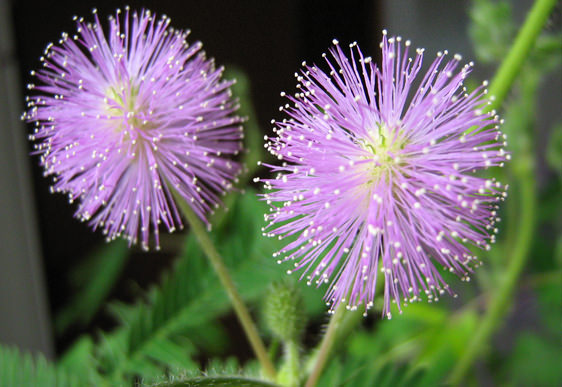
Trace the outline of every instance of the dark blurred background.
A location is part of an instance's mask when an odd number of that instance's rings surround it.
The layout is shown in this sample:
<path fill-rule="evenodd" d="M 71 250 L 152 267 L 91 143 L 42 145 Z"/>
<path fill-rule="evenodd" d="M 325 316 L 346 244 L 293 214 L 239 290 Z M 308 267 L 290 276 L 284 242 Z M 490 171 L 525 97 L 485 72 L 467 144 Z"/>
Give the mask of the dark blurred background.
<path fill-rule="evenodd" d="M 18 120 L 24 106 L 25 84 L 31 82 L 30 71 L 39 67 L 39 57 L 47 43 L 58 40 L 62 31 L 74 32 L 73 14 L 91 19 L 91 8 L 96 7 L 102 20 L 124 4 L 106 0 L 68 1 L 0 1 L 0 174 L 0 343 L 20 345 L 24 349 L 40 350 L 52 357 L 63 350 L 84 328 L 54 339 L 50 319 L 69 299 L 72 288 L 68 280 L 70 271 L 92 249 L 103 243 L 103 236 L 73 218 L 74 209 L 63 195 L 49 195 L 50 180 L 43 178 L 37 157 L 28 157 L 33 145 L 25 139 L 31 128 Z M 474 57 L 467 32 L 469 1 L 351 1 L 287 0 L 193 1 L 162 0 L 158 1 L 128 1 L 132 9 L 147 8 L 158 14 L 168 14 L 175 28 L 192 30 L 189 41 L 202 40 L 208 56 L 215 58 L 218 64 L 237 67 L 249 76 L 258 122 L 265 133 L 270 131 L 269 121 L 279 115 L 280 91 L 293 92 L 295 84 L 293 75 L 303 61 L 319 63 L 334 37 L 344 44 L 357 40 L 364 54 L 377 58 L 382 28 L 411 39 L 414 45 L 425 47 L 429 58 L 445 48 L 462 54 L 468 61 Z M 110 297 L 127 301 L 132 300 L 131 282 L 143 287 L 158 280 L 160 273 L 172 262 L 173 254 L 164 248 L 162 252 L 146 254 L 134 253 Z M 560 77 L 551 84 L 550 96 L 544 96 L 545 111 L 558 112 Z M 521 0 L 513 7 L 517 20 L 521 21 L 532 2 Z M 111 327 L 112 321 L 100 314 L 87 329 Z M 490 78 L 494 69 L 477 66 L 477 78 Z M 538 122 L 543 127 L 550 127 L 555 116 L 546 114 Z M 538 146 L 546 140 L 539 130 Z"/>

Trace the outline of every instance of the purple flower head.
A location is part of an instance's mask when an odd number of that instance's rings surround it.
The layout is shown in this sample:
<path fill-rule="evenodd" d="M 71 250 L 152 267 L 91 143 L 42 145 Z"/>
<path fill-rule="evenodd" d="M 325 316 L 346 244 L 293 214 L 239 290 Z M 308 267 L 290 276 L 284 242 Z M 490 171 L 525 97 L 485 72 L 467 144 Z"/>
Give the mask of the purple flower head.
<path fill-rule="evenodd" d="M 390 318 L 390 302 L 396 302 L 400 311 L 402 303 L 417 301 L 425 293 L 430 302 L 449 290 L 437 267 L 442 267 L 466 279 L 477 259 L 465 245 L 472 245 L 487 249 L 494 240 L 497 204 L 505 195 L 505 187 L 496 181 L 473 176 L 474 171 L 502 164 L 509 157 L 503 149 L 505 144 L 496 115 L 483 113 L 485 84 L 468 94 L 463 87 L 463 81 L 471 69 L 472 64 L 459 68 L 460 55 L 446 60 L 447 52 L 439 53 L 425 74 L 419 74 L 422 65 L 423 49 L 418 49 L 414 58 L 409 57 L 410 41 L 402 42 L 402 38 L 388 38 L 383 30 L 381 68 L 377 67 L 354 43 L 350 45 L 350 59 L 346 56 L 336 40 L 330 52 L 336 63 L 328 61 L 329 75 L 315 66 L 306 66 L 297 77 L 299 90 L 284 108 L 289 117 L 276 124 L 276 137 L 270 139 L 267 145 L 270 152 L 283 162 L 281 166 L 268 165 L 278 176 L 265 181 L 266 188 L 273 191 L 264 195 L 272 207 L 266 218 L 269 222 L 264 230 L 266 235 L 291 240 L 276 254 L 294 262 L 295 270 L 301 270 L 309 284 L 331 283 L 325 297 L 332 310 L 341 303 L 353 310 L 361 305 L 366 311 L 373 306 L 377 276 L 380 271 L 384 277 L 384 313 Z"/>
<path fill-rule="evenodd" d="M 42 58 L 43 68 L 35 74 L 42 85 L 29 85 L 30 89 L 40 90 L 40 94 L 28 97 L 28 110 L 24 115 L 25 120 L 35 123 L 35 131 L 30 139 L 40 141 L 35 146 L 46 175 L 54 175 L 53 191 L 67 193 L 71 202 L 79 201 L 76 217 L 90 222 L 94 229 L 100 227 L 110 240 L 123 234 L 132 244 L 140 238 L 143 248 L 148 248 L 150 229 L 154 229 L 156 246 L 159 246 L 158 228 L 162 222 L 170 232 L 182 224 L 172 196 L 171 187 L 189 203 L 196 214 L 202 219 L 218 205 L 218 195 L 231 187 L 240 166 L 227 158 L 240 151 L 242 134 L 241 119 L 233 114 L 236 108 L 229 89 L 232 82 L 221 81 L 223 68 L 216 69 L 213 60 L 207 60 L 200 42 L 190 45 L 186 42 L 187 32 L 169 28 L 170 19 L 164 15 L 158 19 L 148 11 L 130 12 L 127 7 L 124 12 L 117 10 L 115 17 L 109 17 L 109 30 L 106 35 L 94 9 L 94 23 L 87 23 L 81 18 L 76 18 L 77 32 L 74 36 L 63 33 L 58 45 L 49 44 Z"/>

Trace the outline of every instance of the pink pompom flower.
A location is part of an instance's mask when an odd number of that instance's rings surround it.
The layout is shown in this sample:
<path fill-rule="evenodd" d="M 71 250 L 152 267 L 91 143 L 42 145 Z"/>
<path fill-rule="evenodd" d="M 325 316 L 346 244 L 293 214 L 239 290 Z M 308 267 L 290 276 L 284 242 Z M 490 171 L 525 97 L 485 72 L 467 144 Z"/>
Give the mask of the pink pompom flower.
<path fill-rule="evenodd" d="M 194 212 L 202 219 L 219 204 L 218 195 L 230 188 L 240 168 L 230 157 L 240 152 L 242 133 L 241 118 L 234 114 L 237 107 L 229 89 L 232 82 L 221 80 L 223 68 L 215 68 L 213 60 L 207 59 L 199 42 L 189 46 L 186 40 L 188 32 L 171 29 L 169 17 L 158 18 L 145 9 L 138 13 L 126 9 L 109 18 L 109 29 L 106 34 L 95 10 L 93 24 L 76 17 L 77 30 L 74 35 L 63 33 L 58 44 L 49 44 L 45 50 L 42 69 L 33 73 L 40 83 L 28 87 L 38 92 L 27 98 L 28 109 L 23 118 L 35 124 L 33 139 L 45 173 L 54 177 L 53 191 L 67 193 L 71 202 L 78 201 L 76 217 L 90 222 L 94 229 L 99 228 L 111 239 L 123 234 L 132 244 L 140 240 L 143 248 L 148 248 L 150 231 L 154 232 L 157 249 L 159 245 L 158 229 L 162 222 L 170 232 L 182 223 L 172 195 L 171 187 L 190 204 Z"/>
<path fill-rule="evenodd" d="M 288 117 L 276 123 L 275 136 L 266 143 L 269 151 L 281 161 L 281 165 L 269 165 L 276 178 L 263 180 L 268 191 L 263 197 L 272 205 L 263 234 L 290 241 L 276 254 L 281 262 L 288 259 L 309 283 L 330 283 L 325 299 L 333 309 L 343 302 L 350 310 L 361 306 L 366 311 L 373 306 L 378 274 L 384 279 L 384 314 L 391 318 L 391 301 L 397 302 L 400 312 L 403 303 L 419 300 L 424 293 L 431 302 L 449 289 L 438 269 L 443 268 L 465 278 L 478 261 L 467 245 L 488 249 L 496 231 L 498 201 L 505 197 L 505 186 L 494 180 L 475 176 L 474 171 L 502 165 L 509 158 L 497 115 L 483 112 L 487 104 L 485 83 L 469 94 L 462 85 L 473 64 L 459 67 L 460 55 L 447 60 L 447 52 L 439 53 L 425 74 L 421 73 L 423 50 L 418 48 L 410 58 L 410 42 L 397 37 L 388 38 L 384 30 L 382 42 L 382 63 L 380 68 L 363 55 L 355 43 L 350 45 L 350 57 L 346 56 L 336 40 L 330 50 L 334 63 L 327 58 L 328 74 L 315 65 L 307 66 L 297 75 L 298 91 L 282 109 Z"/>

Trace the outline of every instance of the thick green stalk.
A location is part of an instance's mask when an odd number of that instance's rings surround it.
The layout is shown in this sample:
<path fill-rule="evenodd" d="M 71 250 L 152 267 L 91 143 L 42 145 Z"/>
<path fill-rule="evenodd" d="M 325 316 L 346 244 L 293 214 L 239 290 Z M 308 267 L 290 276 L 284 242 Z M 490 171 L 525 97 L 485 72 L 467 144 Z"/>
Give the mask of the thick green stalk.
<path fill-rule="evenodd" d="M 322 340 L 315 364 L 313 369 L 304 387 L 312 387 L 316 386 L 325 365 L 326 364 L 335 341 L 337 332 L 346 310 L 345 306 L 342 303 L 335 311 L 331 318 L 326 332 Z"/>
<path fill-rule="evenodd" d="M 480 353 L 499 324 L 512 299 L 512 295 L 528 256 L 532 241 L 535 223 L 536 202 L 535 191 L 535 182 L 532 169 L 529 165 L 529 170 L 525 171 L 525 176 L 520 177 L 521 203 L 519 219 L 520 226 L 506 275 L 502 282 L 498 292 L 492 300 L 486 313 L 473 337 L 468 344 L 461 358 L 455 366 L 451 374 L 450 381 L 452 385 L 459 385 L 476 358 Z"/>
<path fill-rule="evenodd" d="M 280 369 L 278 375 L 277 381 L 280 385 L 290 387 L 296 387 L 299 385 L 300 377 L 299 344 L 296 340 L 292 340 L 284 343 L 284 359 L 283 364 Z"/>
<path fill-rule="evenodd" d="M 488 95 L 494 98 L 486 108 L 487 112 L 498 109 L 501 105 L 527 57 L 550 14 L 556 4 L 557 0 L 537 0 L 530 11 L 523 26 L 520 30 L 507 56 L 501 64 L 488 89 Z"/>
<path fill-rule="evenodd" d="M 236 287 L 221 256 L 215 248 L 203 224 L 187 203 L 171 188 L 176 201 L 189 224 L 192 232 L 194 233 L 203 251 L 211 263 L 232 303 L 234 310 L 259 361 L 265 373 L 271 380 L 275 380 L 276 376 L 276 371 L 268 355 L 264 344 L 260 337 L 256 326 Z"/>

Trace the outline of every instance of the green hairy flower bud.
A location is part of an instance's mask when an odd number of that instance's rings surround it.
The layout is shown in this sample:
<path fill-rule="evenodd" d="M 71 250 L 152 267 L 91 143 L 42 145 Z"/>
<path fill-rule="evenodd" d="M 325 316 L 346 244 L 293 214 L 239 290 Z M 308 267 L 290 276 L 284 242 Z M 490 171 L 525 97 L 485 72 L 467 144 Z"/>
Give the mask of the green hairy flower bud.
<path fill-rule="evenodd" d="M 264 316 L 266 324 L 274 336 L 285 342 L 292 341 L 298 341 L 303 331 L 306 322 L 302 297 L 299 290 L 295 284 L 290 282 L 280 282 L 272 285 L 265 300 L 264 311 Z"/>

